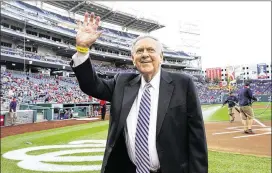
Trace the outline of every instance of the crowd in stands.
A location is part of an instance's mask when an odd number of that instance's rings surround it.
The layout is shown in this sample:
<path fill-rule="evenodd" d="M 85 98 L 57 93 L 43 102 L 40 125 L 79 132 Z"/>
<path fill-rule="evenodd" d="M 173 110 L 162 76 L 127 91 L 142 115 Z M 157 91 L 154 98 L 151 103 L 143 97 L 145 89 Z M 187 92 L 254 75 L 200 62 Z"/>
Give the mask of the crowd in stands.
<path fill-rule="evenodd" d="M 250 88 L 253 90 L 254 94 L 266 94 L 271 95 L 271 80 L 266 81 L 264 80 L 252 80 L 251 85 L 250 83 Z M 237 85 L 238 88 L 241 88 L 243 86 L 243 82 L 241 80 Z"/>
<path fill-rule="evenodd" d="M 90 97 L 81 92 L 75 78 L 55 77 L 50 77 L 39 74 L 29 74 L 27 75 L 20 72 L 15 72 L 7 71 L 1 73 L 2 95 L 8 98 L 8 99 L 13 96 L 17 97 L 19 102 L 26 103 L 52 102 L 59 103 L 71 103 L 86 102 L 90 101 Z M 76 33 L 75 29 L 68 28 L 63 26 L 59 26 L 57 21 L 69 23 L 73 26 L 76 22 L 74 19 L 41 9 L 21 1 L 13 1 L 8 5 L 2 5 L 8 2 L 2 3 L 1 8 L 4 11 L 8 11 L 14 13 L 19 18 L 28 18 L 29 21 L 37 23 L 43 27 L 52 28 L 60 32 L 72 35 Z M 201 103 L 210 103 L 221 102 L 222 95 L 228 93 L 228 88 L 222 88 L 218 87 L 218 84 L 205 83 L 199 72 L 192 71 L 182 71 L 184 72 L 192 76 L 196 82 L 196 85 Z M 133 38 L 134 40 L 138 35 L 128 33 L 107 28 L 101 27 L 107 37 L 102 37 L 98 39 L 100 41 L 120 46 L 129 47 Z M 38 52 L 25 52 L 25 57 L 30 59 L 68 65 L 70 61 L 65 57 L 42 55 L 36 53 Z M 108 72 L 136 72 L 136 70 L 125 66 L 123 67 L 115 67 L 110 65 L 94 64 L 94 66 L 99 74 L 105 74 Z M 253 81 L 251 87 L 255 94 L 270 94 L 271 90 L 266 90 L 271 85 L 271 81 L 266 82 L 260 81 Z M 1 46 L 1 53 L 13 55 L 17 55 L 22 58 L 24 55 L 23 50 L 4 47 Z M 180 51 L 175 52 L 165 49 L 164 53 L 173 56 L 189 56 L 185 53 Z M 60 42 L 49 39 L 43 36 L 42 39 L 67 46 L 75 46 L 75 43 L 71 43 L 67 41 Z M 237 83 L 234 89 L 235 92 L 242 87 L 243 83 Z M 167 63 L 179 64 L 179 62 L 164 61 Z M 19 33 L 24 33 L 20 28 L 15 30 Z M 176 72 L 183 72 L 180 70 L 169 70 Z M 27 33 L 26 36 L 34 36 Z M 50 19 L 56 19 L 55 22 Z M 2 27 L 8 27 L 3 25 L 2 25 Z"/>
<path fill-rule="evenodd" d="M 75 79 L 76 78 L 55 77 L 51 77 L 39 74 L 29 74 L 27 75 L 22 72 L 15 71 L 11 72 L 10 70 L 5 72 L 1 72 L 1 77 L 2 91 L 3 97 L 16 97 L 19 103 L 25 103 L 31 103 L 29 104 L 50 102 L 55 103 L 80 103 L 89 101 L 89 96 L 88 96 L 79 90 L 79 87 Z M 4 100 L 8 100 L 7 98 Z"/>
<path fill-rule="evenodd" d="M 217 84 L 211 83 L 206 83 L 202 80 L 201 82 L 197 81 L 196 84 L 201 103 L 221 103 L 222 101 L 222 96 L 228 94 L 230 90 L 237 96 L 238 95 L 238 91 L 244 86 L 244 81 L 241 80 L 228 86 L 223 87 Z M 253 95 L 271 95 L 271 88 L 272 82 L 269 80 L 251 80 L 251 82 L 250 87 L 253 92 Z"/>
<path fill-rule="evenodd" d="M 93 66 L 95 67 L 96 71 L 102 74 L 106 74 L 107 72 L 112 73 L 122 73 L 126 72 L 131 73 L 136 73 L 136 69 L 130 68 L 127 66 L 119 67 L 115 67 L 110 65 L 98 64 L 94 64 Z"/>
<path fill-rule="evenodd" d="M 16 97 L 19 103 L 27 103 L 31 104 L 38 103 L 44 103 L 48 102 L 53 103 L 80 103 L 85 102 L 96 101 L 96 99 L 89 96 L 83 93 L 80 89 L 77 82 L 76 78 L 65 77 L 59 76 L 60 77 L 47 76 L 40 74 L 26 74 L 22 72 L 16 71 L 7 70 L 3 72 L 1 70 L 1 78 L 2 90 L 1 97 L 4 99 L 1 99 L 1 106 L 5 106 L 9 102 L 11 97 Z M 203 81 L 195 81 L 196 86 L 201 103 L 222 103 L 222 95 L 229 93 L 228 87 L 222 88 L 212 83 L 203 83 Z M 263 81 L 257 80 L 252 82 L 251 87 L 255 94 L 271 94 L 271 81 Z M 240 89 L 243 85 L 243 83 L 238 83 L 234 86 L 232 86 L 233 91 L 237 94 L 238 89 Z M 106 67 L 102 65 L 96 65 L 97 69 L 106 68 Z M 116 71 L 119 72 L 117 68 Z"/>
<path fill-rule="evenodd" d="M 62 65 L 69 65 L 70 61 L 69 58 L 65 57 L 58 56 L 52 55 L 43 55 L 38 53 L 27 51 L 25 53 L 25 57 L 30 59 L 43 61 L 45 62 L 56 63 Z M 20 57 L 24 57 L 24 54 L 23 49 L 14 49 L 9 47 L 1 46 L 1 53 L 12 55 Z M 108 69 L 105 71 L 118 72 L 125 70 L 126 72 L 129 71 L 134 72 L 134 70 L 127 69 L 121 68 L 123 69 L 116 68 L 112 69 L 111 67 L 106 67 L 110 69 Z M 171 64 L 181 64 L 184 62 L 180 63 L 170 62 L 166 60 L 164 60 L 164 63 Z M 189 73 L 192 74 L 197 74 L 197 73 L 193 71 Z M 113 52 L 109 54 L 112 54 L 119 55 L 118 51 L 117 54 Z M 128 56 L 126 55 L 120 55 L 121 56 Z M 102 52 L 100 51 L 101 53 L 105 53 L 107 52 Z M 98 48 L 97 51 L 99 51 L 100 50 Z M 178 70 L 173 70 L 176 71 L 180 71 Z M 108 51 L 107 53 L 109 53 Z"/>

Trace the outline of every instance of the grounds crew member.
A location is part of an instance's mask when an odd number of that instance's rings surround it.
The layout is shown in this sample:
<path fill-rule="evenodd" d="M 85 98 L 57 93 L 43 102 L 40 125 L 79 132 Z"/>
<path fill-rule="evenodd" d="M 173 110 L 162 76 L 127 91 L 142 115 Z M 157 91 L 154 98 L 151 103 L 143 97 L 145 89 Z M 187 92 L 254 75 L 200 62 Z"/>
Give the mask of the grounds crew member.
<path fill-rule="evenodd" d="M 240 113 L 242 120 L 242 122 L 244 126 L 244 133 L 249 134 L 253 134 L 252 127 L 254 115 L 252 107 L 252 100 L 257 101 L 256 97 L 254 97 L 250 88 L 249 89 L 250 83 L 248 82 L 247 81 L 242 89 L 240 89 L 238 96 L 238 100 L 240 108 Z"/>
<path fill-rule="evenodd" d="M 238 100 L 236 96 L 234 96 L 233 92 L 230 92 L 228 97 L 227 98 L 224 102 L 222 106 L 223 107 L 227 102 L 228 104 L 228 113 L 230 117 L 230 122 L 233 122 L 235 118 L 234 113 L 234 109 L 236 109 L 237 111 L 238 107 L 237 109 L 236 105 L 238 102 Z M 239 110 L 238 111 L 239 113 Z"/>

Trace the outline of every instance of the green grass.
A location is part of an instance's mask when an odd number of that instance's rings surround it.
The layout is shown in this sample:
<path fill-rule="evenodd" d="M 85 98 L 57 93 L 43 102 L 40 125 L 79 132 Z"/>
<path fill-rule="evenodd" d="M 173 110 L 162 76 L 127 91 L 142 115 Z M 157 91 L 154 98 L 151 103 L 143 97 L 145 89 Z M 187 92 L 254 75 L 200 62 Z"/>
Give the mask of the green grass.
<path fill-rule="evenodd" d="M 54 145 L 67 144 L 72 141 L 79 140 L 98 139 L 105 139 L 107 135 L 108 121 L 103 121 L 99 122 L 78 125 L 59 128 L 28 133 L 12 136 L 6 137 L 1 140 L 1 155 L 2 155 L 8 151 L 13 150 L 30 147 L 46 145 Z M 6 159 L 1 156 L 1 169 L 1 173 L 37 173 L 37 171 L 33 171 L 27 170 L 21 168 L 16 165 L 18 161 L 10 160 Z M 34 151 L 28 152 L 29 155 L 35 155 L 45 153 L 45 150 Z M 85 172 L 79 172 L 82 173 L 97 173 L 100 171 L 87 171 Z M 46 151 L 60 151 L 53 149 L 49 149 Z M 26 144 L 26 142 L 30 142 L 33 144 Z M 72 163 L 72 165 L 76 165 L 79 163 Z M 64 148 L 60 150 L 65 150 Z M 83 155 L 85 153 L 80 153 Z M 60 164 L 59 162 L 55 164 Z"/>
<path fill-rule="evenodd" d="M 29 147 L 45 145 L 49 145 L 56 144 L 54 145 L 66 144 L 69 142 L 76 140 L 95 139 L 106 139 L 104 138 L 106 137 L 102 136 L 107 134 L 108 122 L 104 121 L 101 121 L 101 122 L 85 124 L 65 127 L 55 129 L 45 130 L 37 132 L 26 133 L 18 135 L 6 137 L 6 138 L 1 139 L 1 154 L 11 150 Z M 33 145 L 26 144 L 26 142 L 31 142 L 32 144 Z"/>
<path fill-rule="evenodd" d="M 253 109 L 255 116 L 258 120 L 265 121 L 271 120 L 271 108 L 268 107 L 266 110 L 266 107 L 268 105 L 269 103 L 271 107 L 271 103 L 265 102 L 256 102 L 252 104 L 258 106 L 260 105 L 265 106 L 264 108 L 257 108 Z M 228 108 L 226 104 L 223 108 L 218 109 L 215 113 L 208 117 L 205 121 L 229 121 Z"/>
<path fill-rule="evenodd" d="M 43 149 L 32 151 L 27 152 L 28 155 L 38 155 L 47 153 L 51 152 L 55 152 L 61 150 L 58 148 L 54 148 L 56 149 Z M 71 150 L 68 148 L 63 148 L 62 151 L 67 150 Z"/>
<path fill-rule="evenodd" d="M 266 121 L 271 120 L 271 110 L 269 107 L 267 110 L 263 109 L 254 109 L 254 113 L 256 118 L 260 120 Z"/>
<path fill-rule="evenodd" d="M 53 129 L 37 132 L 27 133 L 19 135 L 11 136 L 1 139 L 1 155 L 9 151 L 22 148 L 45 145 L 66 144 L 72 141 L 78 140 L 99 139 L 106 139 L 108 125 L 108 121 L 104 121 L 102 122 L 97 122 L 79 125 L 72 126 Z M 259 157 L 243 155 L 228 153 L 209 151 L 209 173 L 270 173 L 271 169 L 270 165 L 271 163 L 271 158 L 263 157 Z M 39 173 L 36 171 L 32 171 L 21 168 L 17 166 L 18 161 L 10 160 L 1 157 L 1 172 L 6 173 Z M 48 163 L 63 165 L 84 165 L 101 164 L 101 161 L 95 161 L 91 162 L 45 162 Z M 33 151 L 26 153 L 29 155 L 37 155 L 49 152 L 58 151 L 57 149 L 48 149 L 46 150 L 41 150 Z M 79 153 L 69 154 L 66 156 L 81 156 L 102 155 L 102 152 L 97 152 L 95 153 Z M 98 173 L 101 171 L 83 171 L 79 173 Z M 26 142 L 30 142 L 33 144 L 26 144 Z M 38 172 L 41 173 L 49 173 L 47 172 Z M 69 173 L 67 172 L 61 172 L 64 173 Z"/>
<path fill-rule="evenodd" d="M 224 108 L 220 108 L 210 116 L 205 120 L 207 121 L 229 121 L 228 108 L 227 106 L 222 107 Z"/>
<path fill-rule="evenodd" d="M 209 105 L 201 105 L 202 111 L 206 110 L 213 107 L 220 105 L 218 104 L 211 104 Z"/>
<path fill-rule="evenodd" d="M 237 154 L 225 153 L 221 152 L 209 151 L 209 173 L 271 173 L 271 158 L 263 157 L 250 156 Z"/>
<path fill-rule="evenodd" d="M 101 163 L 101 161 L 86 161 L 84 162 L 56 162 L 58 163 L 54 162 L 43 162 L 46 163 L 56 164 L 63 165 L 71 165 L 71 163 L 74 165 L 85 165 L 83 166 L 90 165 L 100 165 Z"/>
<path fill-rule="evenodd" d="M 90 156 L 95 155 L 93 156 L 98 155 L 102 155 L 105 153 L 103 152 L 93 152 L 91 153 L 78 153 L 63 155 L 64 156 Z"/>
<path fill-rule="evenodd" d="M 265 121 L 271 120 L 271 102 L 267 103 L 266 101 L 266 103 L 262 102 L 255 102 L 257 103 L 253 103 L 253 104 L 258 106 L 261 105 L 265 107 L 266 108 L 254 108 L 254 113 L 256 118 L 260 120 Z"/>
<path fill-rule="evenodd" d="M 39 155 L 47 153 L 52 152 L 60 151 L 60 149 L 58 148 L 54 148 L 56 149 L 44 149 L 32 151 L 27 152 L 28 155 Z M 90 153 L 81 153 L 67 154 L 61 155 L 64 156 L 84 156 L 99 155 L 103 155 L 103 153 L 101 152 L 94 152 Z M 61 151 L 69 150 L 72 150 L 69 148 L 62 148 Z M 88 148 L 80 148 L 83 149 L 90 149 Z"/>

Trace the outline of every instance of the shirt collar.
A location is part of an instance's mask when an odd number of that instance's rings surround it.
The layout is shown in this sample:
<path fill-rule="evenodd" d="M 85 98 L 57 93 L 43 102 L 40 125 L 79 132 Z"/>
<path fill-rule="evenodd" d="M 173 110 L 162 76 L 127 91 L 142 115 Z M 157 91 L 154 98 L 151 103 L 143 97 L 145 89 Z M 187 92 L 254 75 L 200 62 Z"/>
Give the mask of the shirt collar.
<path fill-rule="evenodd" d="M 159 87 L 160 81 L 161 72 L 161 68 L 160 67 L 157 73 L 156 73 L 154 77 L 153 77 L 149 83 L 151 84 L 152 88 L 156 89 L 157 88 Z M 145 77 L 141 76 L 141 84 L 140 88 L 143 89 L 146 83 L 147 83 L 144 78 Z"/>

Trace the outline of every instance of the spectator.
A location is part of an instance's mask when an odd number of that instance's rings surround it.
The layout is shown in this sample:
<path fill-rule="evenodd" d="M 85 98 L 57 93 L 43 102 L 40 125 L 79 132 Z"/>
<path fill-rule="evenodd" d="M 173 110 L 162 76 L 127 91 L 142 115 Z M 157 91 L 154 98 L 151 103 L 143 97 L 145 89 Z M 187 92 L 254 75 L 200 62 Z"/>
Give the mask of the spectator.
<path fill-rule="evenodd" d="M 11 124 L 14 125 L 15 125 L 15 124 L 17 117 L 16 110 L 17 104 L 15 96 L 12 101 L 10 103 L 9 109 L 9 113 L 11 120 Z"/>

